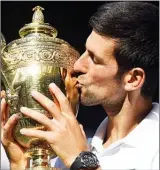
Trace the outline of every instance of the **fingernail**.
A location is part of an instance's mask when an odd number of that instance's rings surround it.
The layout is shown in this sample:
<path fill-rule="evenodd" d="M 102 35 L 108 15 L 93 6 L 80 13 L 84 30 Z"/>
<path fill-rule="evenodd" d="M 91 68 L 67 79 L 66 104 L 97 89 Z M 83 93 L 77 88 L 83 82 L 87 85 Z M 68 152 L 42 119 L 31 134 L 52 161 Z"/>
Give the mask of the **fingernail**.
<path fill-rule="evenodd" d="M 53 88 L 56 87 L 55 83 L 51 83 L 51 84 L 48 85 Z"/>
<path fill-rule="evenodd" d="M 36 96 L 37 95 L 37 91 L 32 91 L 31 94 L 32 96 Z"/>
<path fill-rule="evenodd" d="M 2 98 L 1 101 L 2 102 L 4 103 L 5 102 L 5 98 Z"/>
<path fill-rule="evenodd" d="M 20 110 L 22 112 L 24 112 L 28 109 L 25 107 L 21 107 Z"/>
<path fill-rule="evenodd" d="M 26 133 L 26 129 L 24 128 L 20 130 L 21 135 L 22 134 L 25 134 Z"/>
<path fill-rule="evenodd" d="M 19 118 L 17 114 L 13 114 L 10 118 L 17 119 Z"/>

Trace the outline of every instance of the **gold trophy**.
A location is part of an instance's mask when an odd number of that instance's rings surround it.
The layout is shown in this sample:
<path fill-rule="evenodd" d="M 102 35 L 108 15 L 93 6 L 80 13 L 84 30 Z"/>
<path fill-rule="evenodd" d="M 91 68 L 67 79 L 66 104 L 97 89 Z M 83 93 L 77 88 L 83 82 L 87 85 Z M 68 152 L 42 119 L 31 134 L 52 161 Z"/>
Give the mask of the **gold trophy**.
<path fill-rule="evenodd" d="M 72 71 L 74 62 L 78 59 L 79 53 L 70 45 L 65 41 L 61 39 L 56 38 L 57 34 L 57 30 L 50 25 L 44 22 L 44 17 L 42 12 L 43 8 L 37 5 L 33 10 L 35 11 L 32 19 L 32 23 L 26 25 L 18 31 L 21 38 L 13 41 L 7 45 L 5 44 L 5 40 L 2 34 L 1 37 L 1 42 L 2 46 L 1 53 L 1 67 L 2 81 L 5 87 L 6 91 L 6 99 L 10 107 L 10 111 L 9 116 L 19 113 L 20 107 L 23 106 L 30 108 L 39 112 L 47 116 L 52 119 L 52 116 L 45 110 L 33 99 L 31 95 L 31 91 L 35 90 L 40 92 L 52 100 L 52 97 L 48 89 L 48 85 L 52 82 L 56 83 L 65 94 L 69 100 L 74 114 L 77 115 L 78 109 L 78 92 L 75 86 L 76 82 L 76 78 L 71 76 L 71 71 Z M 27 170 L 49 170 L 53 169 L 50 164 L 50 159 L 56 157 L 56 155 L 48 143 L 44 140 L 37 138 L 33 138 L 25 136 L 20 133 L 20 129 L 25 128 L 29 128 L 45 130 L 45 128 L 37 122 L 31 119 L 20 114 L 20 118 L 13 131 L 14 139 L 21 145 L 27 149 L 26 155 L 27 155 L 30 162 L 30 167 L 27 168 Z M 57 102 L 56 99 L 53 101 Z"/>

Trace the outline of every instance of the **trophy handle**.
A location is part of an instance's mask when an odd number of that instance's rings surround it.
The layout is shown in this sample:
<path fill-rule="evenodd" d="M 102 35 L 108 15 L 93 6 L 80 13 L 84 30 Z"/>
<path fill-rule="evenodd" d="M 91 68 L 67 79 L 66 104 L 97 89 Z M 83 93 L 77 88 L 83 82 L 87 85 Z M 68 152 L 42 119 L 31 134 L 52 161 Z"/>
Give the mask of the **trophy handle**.
<path fill-rule="evenodd" d="M 0 55 L 1 53 L 1 61 L 2 59 L 3 50 L 6 46 L 6 41 L 4 35 L 3 36 L 2 32 L 0 32 L 0 40 L 1 50 Z M 8 83 L 5 79 L 4 77 L 6 76 L 2 73 L 4 72 L 2 71 L 1 72 L 2 82 L 3 82 L 5 83 L 1 85 L 4 87 L 5 87 L 4 84 L 8 87 L 6 88 L 9 88 L 9 84 Z M 2 70 L 2 67 L 1 69 Z"/>
<path fill-rule="evenodd" d="M 0 32 L 1 35 L 0 36 L 1 48 L 1 52 L 6 45 L 6 41 L 4 35 L 3 36 L 2 32 Z"/>

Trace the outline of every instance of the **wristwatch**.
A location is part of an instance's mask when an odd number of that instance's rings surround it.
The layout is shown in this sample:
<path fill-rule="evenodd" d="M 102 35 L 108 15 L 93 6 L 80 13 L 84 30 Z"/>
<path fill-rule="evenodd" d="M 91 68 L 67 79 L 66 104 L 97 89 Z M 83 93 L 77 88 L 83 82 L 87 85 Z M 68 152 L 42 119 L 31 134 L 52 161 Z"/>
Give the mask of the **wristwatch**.
<path fill-rule="evenodd" d="M 70 168 L 70 170 L 74 170 L 87 169 L 94 169 L 98 167 L 99 166 L 99 162 L 96 155 L 91 152 L 87 151 L 84 151 L 80 153 L 72 164 Z"/>

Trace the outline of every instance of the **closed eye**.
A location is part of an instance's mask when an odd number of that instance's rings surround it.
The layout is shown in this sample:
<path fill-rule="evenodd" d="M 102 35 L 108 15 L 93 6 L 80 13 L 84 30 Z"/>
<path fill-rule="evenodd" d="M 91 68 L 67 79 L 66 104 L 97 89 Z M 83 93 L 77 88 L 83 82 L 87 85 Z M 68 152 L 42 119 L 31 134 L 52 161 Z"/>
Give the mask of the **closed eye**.
<path fill-rule="evenodd" d="M 98 64 L 98 62 L 96 58 L 93 53 L 92 53 L 88 51 L 89 56 L 94 63 L 97 64 Z"/>
<path fill-rule="evenodd" d="M 98 63 L 95 58 L 95 57 L 90 55 L 90 57 L 95 64 L 99 64 Z"/>

